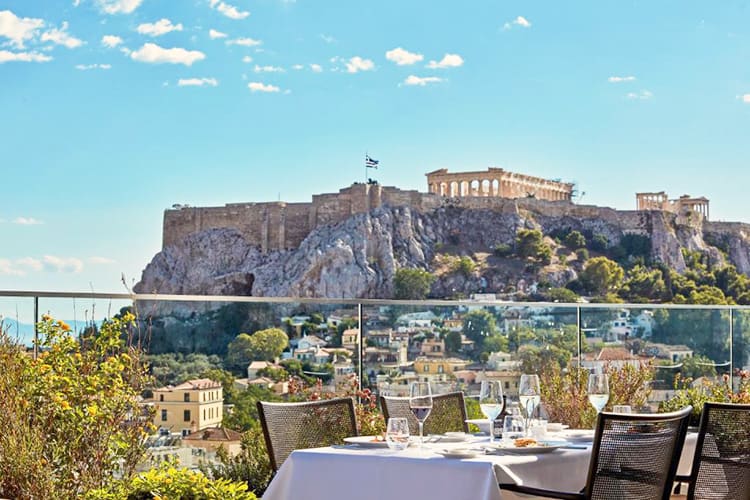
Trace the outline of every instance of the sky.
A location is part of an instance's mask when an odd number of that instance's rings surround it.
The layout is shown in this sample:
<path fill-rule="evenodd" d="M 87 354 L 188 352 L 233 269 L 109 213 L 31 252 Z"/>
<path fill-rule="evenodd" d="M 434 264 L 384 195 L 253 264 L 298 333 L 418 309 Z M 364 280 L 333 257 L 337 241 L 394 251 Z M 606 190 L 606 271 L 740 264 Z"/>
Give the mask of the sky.
<path fill-rule="evenodd" d="M 385 185 L 427 191 L 425 173 L 438 169 L 483 170 L 489 166 L 576 183 L 579 202 L 634 210 L 636 191 L 665 191 L 673 198 L 685 194 L 710 198 L 712 219 L 750 222 L 748 194 L 750 146 L 750 1 L 475 1 L 470 2 L 299 0 L 0 0 L 0 279 L 0 290 L 126 292 L 160 248 L 163 211 L 175 204 L 211 206 L 250 201 L 309 201 L 314 193 L 335 192 L 369 175 Z M 365 153 L 380 161 L 379 169 L 364 171 Z"/>

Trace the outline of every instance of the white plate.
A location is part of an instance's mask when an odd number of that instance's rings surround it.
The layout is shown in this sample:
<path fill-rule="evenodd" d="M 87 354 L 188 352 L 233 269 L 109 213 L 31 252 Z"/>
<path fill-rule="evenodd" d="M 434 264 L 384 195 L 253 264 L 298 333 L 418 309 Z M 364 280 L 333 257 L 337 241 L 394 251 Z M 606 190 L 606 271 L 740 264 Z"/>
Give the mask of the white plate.
<path fill-rule="evenodd" d="M 567 441 L 574 443 L 589 442 L 593 442 L 594 438 L 594 431 L 586 429 L 569 429 L 562 433 L 562 434 Z"/>
<path fill-rule="evenodd" d="M 352 437 L 348 437 L 344 438 L 344 442 L 364 448 L 387 448 L 387 442 L 384 440 L 376 440 L 377 436 L 356 436 Z"/>
<path fill-rule="evenodd" d="M 441 455 L 446 458 L 461 459 L 465 459 L 472 458 L 476 457 L 479 453 L 479 451 L 471 449 L 446 449 L 442 450 L 435 450 L 434 453 Z"/>
<path fill-rule="evenodd" d="M 506 452 L 516 454 L 540 454 L 549 453 L 569 445 L 571 443 L 564 441 L 539 441 L 540 445 L 536 446 L 519 447 L 499 445 L 495 447 L 486 448 L 492 453 L 497 452 Z"/>
<path fill-rule="evenodd" d="M 447 432 L 443 434 L 437 434 L 426 436 L 426 442 L 445 443 L 455 443 L 464 442 L 468 440 L 472 435 L 467 433 L 459 432 Z"/>
<path fill-rule="evenodd" d="M 553 423 L 551 422 L 547 424 L 547 431 L 550 432 L 561 432 L 569 428 L 569 425 L 567 425 L 559 423 Z"/>

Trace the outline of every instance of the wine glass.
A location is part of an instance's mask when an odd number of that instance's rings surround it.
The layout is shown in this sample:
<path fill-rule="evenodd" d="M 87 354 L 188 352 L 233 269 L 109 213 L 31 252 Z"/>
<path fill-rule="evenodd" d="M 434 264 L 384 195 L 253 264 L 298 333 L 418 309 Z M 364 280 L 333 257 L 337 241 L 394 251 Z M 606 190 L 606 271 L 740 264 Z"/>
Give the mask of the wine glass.
<path fill-rule="evenodd" d="M 538 375 L 532 374 L 523 374 L 520 379 L 519 386 L 519 400 L 526 419 L 526 424 L 527 432 L 530 427 L 529 423 L 533 415 L 541 400 L 540 385 Z"/>
<path fill-rule="evenodd" d="M 482 413 L 486 416 L 489 421 L 490 437 L 490 442 L 494 442 L 494 422 L 503 410 L 504 404 L 502 385 L 500 381 L 482 381 L 480 389 L 479 402 Z"/>
<path fill-rule="evenodd" d="M 424 442 L 423 435 L 423 430 L 424 422 L 428 417 L 432 409 L 433 403 L 431 390 L 429 382 L 413 382 L 410 386 L 410 393 L 409 406 L 418 421 L 419 429 L 419 439 L 420 447 L 422 447 Z"/>
<path fill-rule="evenodd" d="M 597 412 L 597 416 L 603 410 L 609 399 L 609 393 L 608 378 L 606 374 L 600 373 L 590 373 L 588 380 L 588 397 L 590 402 Z"/>
<path fill-rule="evenodd" d="M 389 448 L 393 450 L 400 451 L 407 448 L 409 441 L 409 427 L 407 418 L 392 417 L 388 419 L 386 434 L 386 442 Z"/>

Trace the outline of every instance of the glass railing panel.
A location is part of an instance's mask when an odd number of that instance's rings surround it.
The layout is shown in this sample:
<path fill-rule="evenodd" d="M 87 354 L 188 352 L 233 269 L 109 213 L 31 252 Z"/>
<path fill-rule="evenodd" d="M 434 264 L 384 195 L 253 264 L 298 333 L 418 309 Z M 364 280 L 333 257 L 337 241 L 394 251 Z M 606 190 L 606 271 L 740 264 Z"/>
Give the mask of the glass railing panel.
<path fill-rule="evenodd" d="M 34 335 L 34 301 L 33 297 L 0 297 L 0 328 L 3 328 L 11 338 L 28 347 L 32 346 Z"/>

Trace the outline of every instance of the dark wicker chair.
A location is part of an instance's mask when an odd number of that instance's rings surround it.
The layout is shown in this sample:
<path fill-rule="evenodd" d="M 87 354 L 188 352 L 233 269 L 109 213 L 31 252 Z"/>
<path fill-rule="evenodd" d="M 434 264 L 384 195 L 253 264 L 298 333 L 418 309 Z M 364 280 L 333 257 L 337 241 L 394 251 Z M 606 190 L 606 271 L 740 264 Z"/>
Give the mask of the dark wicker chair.
<path fill-rule="evenodd" d="M 468 425 L 465 421 L 467 417 L 463 394 L 462 392 L 453 392 L 433 396 L 433 407 L 424 424 L 424 434 L 442 434 L 446 432 L 468 432 Z M 392 397 L 380 396 L 380 403 L 386 423 L 389 417 L 404 417 L 408 419 L 410 431 L 413 435 L 418 435 L 418 422 L 409 407 L 409 398 L 403 397 Z"/>
<path fill-rule="evenodd" d="M 690 476 L 677 476 L 675 480 L 689 484 L 687 499 L 698 499 L 750 500 L 750 404 L 705 403 L 701 418 L 697 443 Z"/>
<path fill-rule="evenodd" d="M 342 444 L 344 438 L 358 435 L 353 401 L 350 397 L 327 400 L 297 403 L 276 403 L 257 401 L 257 407 L 272 468 L 277 471 L 293 450 Z"/>
<path fill-rule="evenodd" d="M 544 497 L 574 500 L 615 499 L 668 500 L 685 438 L 691 406 L 677 412 L 651 415 L 601 413 L 598 418 L 586 486 L 580 493 L 555 491 L 513 484 L 500 484 L 500 489 Z"/>

